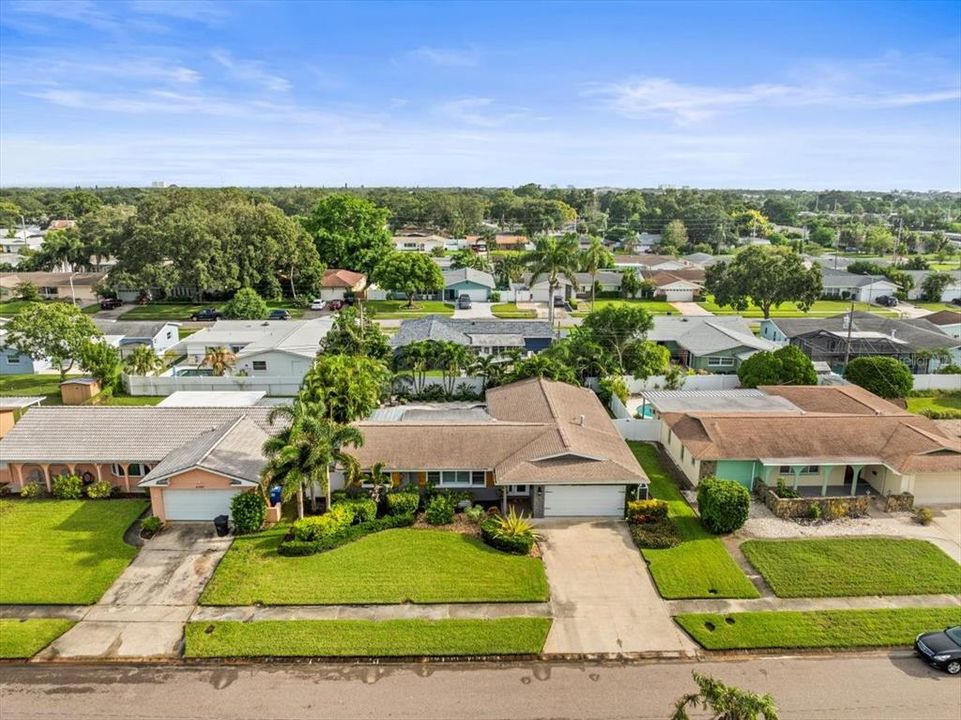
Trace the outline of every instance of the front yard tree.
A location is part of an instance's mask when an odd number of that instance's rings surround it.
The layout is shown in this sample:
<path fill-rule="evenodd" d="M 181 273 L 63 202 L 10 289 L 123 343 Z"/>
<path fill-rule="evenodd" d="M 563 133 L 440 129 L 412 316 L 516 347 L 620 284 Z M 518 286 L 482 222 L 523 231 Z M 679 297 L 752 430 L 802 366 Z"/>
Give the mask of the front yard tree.
<path fill-rule="evenodd" d="M 120 353 L 116 348 L 99 339 L 87 341 L 82 348 L 78 360 L 83 370 L 99 382 L 102 390 L 111 391 L 115 390 L 119 383 L 122 365 Z"/>
<path fill-rule="evenodd" d="M 857 385 L 883 398 L 892 399 L 903 398 L 909 393 L 913 386 L 913 377 L 911 371 L 905 364 L 894 358 L 882 356 L 862 356 L 850 361 L 844 371 L 844 379 Z"/>
<path fill-rule="evenodd" d="M 747 388 L 755 388 L 762 385 L 817 385 L 817 376 L 812 362 L 797 346 L 789 345 L 774 351 L 759 351 L 743 361 L 738 368 L 737 373 L 741 386 Z"/>
<path fill-rule="evenodd" d="M 102 334 L 90 318 L 75 306 L 64 303 L 36 303 L 27 306 L 6 325 L 7 335 L 6 344 L 37 360 L 48 358 L 58 370 L 62 381 L 80 357 L 85 345 L 94 338 L 101 338 Z"/>
<path fill-rule="evenodd" d="M 226 303 L 223 309 L 224 317 L 231 319 L 262 319 L 266 317 L 269 309 L 265 300 L 253 288 L 245 287 L 237 291 L 232 299 Z"/>
<path fill-rule="evenodd" d="M 600 238 L 592 237 L 588 246 L 581 254 L 580 261 L 581 270 L 590 274 L 591 280 L 591 310 L 593 311 L 595 306 L 596 284 L 596 276 L 600 269 L 613 266 L 614 262 L 614 256 L 603 244 Z"/>
<path fill-rule="evenodd" d="M 456 269 L 469 268 L 480 271 L 486 272 L 490 272 L 491 266 L 487 259 L 469 249 L 463 249 L 455 252 L 451 257 L 451 268 Z"/>
<path fill-rule="evenodd" d="M 34 302 L 40 301 L 40 294 L 38 288 L 31 281 L 22 281 L 17 283 L 14 289 L 14 296 L 21 301 Z"/>
<path fill-rule="evenodd" d="M 688 244 L 688 236 L 687 229 L 683 221 L 679 220 L 671 220 L 663 229 L 660 244 L 661 246 L 672 247 L 678 249 L 682 248 Z"/>
<path fill-rule="evenodd" d="M 774 699 L 769 694 L 762 695 L 729 686 L 713 678 L 694 671 L 693 678 L 698 687 L 698 692 L 685 695 L 678 699 L 671 720 L 689 720 L 688 707 L 696 709 L 700 707 L 709 712 L 711 720 L 772 720 L 778 720 L 778 711 Z"/>
<path fill-rule="evenodd" d="M 389 253 L 380 263 L 374 275 L 375 282 L 385 289 L 402 293 L 408 297 L 407 307 L 412 307 L 414 296 L 419 293 L 433 293 L 443 289 L 444 279 L 439 267 L 430 256 L 420 253 L 394 251 Z"/>
<path fill-rule="evenodd" d="M 377 323 L 366 316 L 361 316 L 355 308 L 347 306 L 336 314 L 331 329 L 321 341 L 320 348 L 321 352 L 327 354 L 364 355 L 378 360 L 387 361 L 394 355 L 388 339 Z"/>
<path fill-rule="evenodd" d="M 765 318 L 769 318 L 772 307 L 776 308 L 785 302 L 795 302 L 802 311 L 807 311 L 821 295 L 823 287 L 820 269 L 816 264 L 810 268 L 806 268 L 800 255 L 786 247 L 750 246 L 741 251 L 729 262 L 720 262 L 707 268 L 706 286 L 718 305 L 731 307 L 740 312 L 746 311 L 753 305 L 761 309 Z"/>
<path fill-rule="evenodd" d="M 286 421 L 286 425 L 276 434 L 266 440 L 262 449 L 267 461 L 260 479 L 265 490 L 274 485 L 280 485 L 282 501 L 288 501 L 296 497 L 298 518 L 304 518 L 304 490 L 320 480 L 322 464 L 325 460 L 311 433 L 323 412 L 324 408 L 309 405 L 297 398 L 292 405 L 275 406 L 268 415 L 268 423 L 273 425 L 279 421 Z"/>
<path fill-rule="evenodd" d="M 307 403 L 325 408 L 325 416 L 331 421 L 344 424 L 367 418 L 380 404 L 381 399 L 390 389 L 391 372 L 382 361 L 361 355 L 320 354 L 305 376 L 301 390 L 301 399 Z"/>
<path fill-rule="evenodd" d="M 638 293 L 644 288 L 644 282 L 638 276 L 637 271 L 633 268 L 628 268 L 623 272 L 620 290 L 623 297 L 630 299 L 636 298 Z"/>
<path fill-rule="evenodd" d="M 649 313 L 639 306 L 623 304 L 624 305 L 608 305 L 590 313 L 584 319 L 581 327 L 602 347 L 611 352 L 617 360 L 620 369 L 625 372 L 625 359 L 629 349 L 634 343 L 643 341 L 646 334 L 653 326 L 653 321 Z"/>
<path fill-rule="evenodd" d="M 529 253 L 528 262 L 531 273 L 530 284 L 535 284 L 540 278 L 546 278 L 549 290 L 548 301 L 549 322 L 554 323 L 554 307 L 553 298 L 562 277 L 576 286 L 576 277 L 578 262 L 579 246 L 576 236 L 566 235 L 560 239 L 549 237 L 538 238 L 535 242 L 535 248 Z"/>
<path fill-rule="evenodd" d="M 374 204 L 368 200 L 347 194 L 333 194 L 322 199 L 304 221 L 304 225 L 315 241 L 320 260 L 329 268 L 342 268 L 364 273 L 370 276 L 381 261 L 392 249 L 392 239 L 387 223 L 389 211 Z"/>
<path fill-rule="evenodd" d="M 933 272 L 923 279 L 921 289 L 926 301 L 931 302 L 939 302 L 946 286 L 951 282 L 951 278 L 948 273 L 938 272 Z"/>

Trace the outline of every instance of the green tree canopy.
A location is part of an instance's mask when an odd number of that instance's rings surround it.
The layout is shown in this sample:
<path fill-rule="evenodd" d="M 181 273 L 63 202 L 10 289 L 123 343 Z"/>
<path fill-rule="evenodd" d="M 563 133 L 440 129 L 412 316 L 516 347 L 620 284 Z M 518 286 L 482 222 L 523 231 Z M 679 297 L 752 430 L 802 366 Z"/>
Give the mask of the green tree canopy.
<path fill-rule="evenodd" d="M 385 362 L 360 355 L 320 354 L 304 377 L 300 394 L 302 401 L 315 406 L 322 405 L 325 409 L 325 417 L 334 422 L 344 424 L 364 419 L 379 406 L 381 398 L 389 391 L 391 374 Z"/>
<path fill-rule="evenodd" d="M 803 310 L 808 310 L 820 296 L 823 287 L 820 269 L 816 264 L 810 268 L 806 268 L 800 255 L 785 247 L 750 246 L 735 255 L 733 261 L 715 263 L 707 269 L 706 287 L 719 305 L 730 306 L 739 311 L 745 311 L 753 305 L 761 309 L 765 318 L 769 318 L 772 307 L 778 307 L 785 302 L 794 302 Z"/>
<path fill-rule="evenodd" d="M 371 276 L 382 259 L 394 249 L 387 223 L 390 212 L 367 200 L 347 193 L 337 193 L 321 199 L 304 221 L 304 226 L 314 239 L 320 260 L 329 268 L 339 268 L 362 272 Z"/>
<path fill-rule="evenodd" d="M 234 296 L 223 308 L 223 313 L 226 318 L 233 319 L 265 319 L 269 310 L 266 302 L 253 288 L 245 287 L 237 291 Z"/>
<path fill-rule="evenodd" d="M 921 289 L 926 301 L 931 302 L 936 302 L 940 301 L 944 290 L 951 281 L 951 277 L 948 273 L 938 272 L 933 272 L 922 280 Z"/>
<path fill-rule="evenodd" d="M 527 259 L 531 274 L 530 284 L 534 284 L 543 278 L 547 280 L 549 288 L 549 296 L 548 309 L 549 321 L 553 324 L 554 314 L 554 305 L 551 300 L 560 284 L 560 278 L 564 278 L 576 286 L 576 276 L 578 263 L 579 247 L 577 238 L 571 235 L 567 235 L 559 239 L 552 237 L 541 237 L 536 240 L 534 249 L 530 252 Z"/>
<path fill-rule="evenodd" d="M 740 364 L 737 374 L 742 387 L 753 388 L 763 385 L 817 385 L 817 376 L 812 362 L 797 346 L 787 345 L 775 351 L 760 351 L 752 355 Z"/>
<path fill-rule="evenodd" d="M 387 337 L 378 324 L 366 315 L 362 315 L 358 308 L 346 306 L 334 316 L 332 328 L 320 342 L 320 352 L 328 354 L 363 355 L 386 362 L 394 355 Z"/>
<path fill-rule="evenodd" d="M 904 364 L 895 358 L 880 356 L 861 356 L 850 361 L 844 371 L 844 378 L 849 381 L 883 398 L 892 399 L 903 398 L 909 393 L 913 386 L 913 377 L 909 368 Z"/>
<path fill-rule="evenodd" d="M 62 380 L 80 357 L 87 343 L 94 338 L 101 338 L 102 334 L 90 318 L 78 308 L 66 303 L 55 302 L 51 303 L 32 303 L 21 310 L 6 326 L 7 333 L 6 344 L 37 360 L 48 358 L 59 371 Z"/>
<path fill-rule="evenodd" d="M 408 299 L 408 307 L 412 307 L 414 296 L 419 293 L 431 293 L 441 290 L 444 284 L 443 276 L 438 266 L 430 256 L 420 253 L 394 251 L 387 254 L 380 262 L 374 276 L 375 282 L 385 289 L 405 294 Z"/>

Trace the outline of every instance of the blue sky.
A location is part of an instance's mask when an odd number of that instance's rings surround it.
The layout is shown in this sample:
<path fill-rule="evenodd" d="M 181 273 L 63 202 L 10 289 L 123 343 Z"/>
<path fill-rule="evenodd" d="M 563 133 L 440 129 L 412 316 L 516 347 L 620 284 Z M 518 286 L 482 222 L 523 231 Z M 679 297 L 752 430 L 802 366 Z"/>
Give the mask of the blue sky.
<path fill-rule="evenodd" d="M 531 181 L 549 185 L 845 188 L 854 189 L 958 189 L 961 185 L 961 2 L 866 3 L 338 3 L 0 0 L 0 184 L 148 184 L 155 179 L 185 185 L 514 185 Z"/>

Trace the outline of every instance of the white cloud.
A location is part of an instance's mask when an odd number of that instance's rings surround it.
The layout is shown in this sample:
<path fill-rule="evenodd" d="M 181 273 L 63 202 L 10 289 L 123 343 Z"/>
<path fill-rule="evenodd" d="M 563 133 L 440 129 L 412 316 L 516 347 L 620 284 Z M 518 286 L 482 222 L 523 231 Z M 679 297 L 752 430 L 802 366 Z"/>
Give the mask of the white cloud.
<path fill-rule="evenodd" d="M 210 53 L 212 58 L 229 72 L 236 79 L 247 83 L 259 85 L 272 92 L 285 92 L 290 90 L 292 86 L 288 80 L 280 76 L 272 74 L 265 70 L 261 62 L 234 59 L 226 50 L 215 50 Z"/>
<path fill-rule="evenodd" d="M 492 98 L 482 97 L 466 97 L 446 101 L 439 104 L 436 108 L 436 112 L 443 117 L 465 124 L 480 127 L 489 128 L 500 127 L 528 116 L 525 109 L 502 109 L 495 106 L 495 102 Z"/>
<path fill-rule="evenodd" d="M 478 65 L 480 61 L 480 53 L 477 47 L 471 45 L 465 48 L 446 48 L 423 46 L 412 51 L 410 55 L 415 58 L 442 67 L 473 67 Z"/>

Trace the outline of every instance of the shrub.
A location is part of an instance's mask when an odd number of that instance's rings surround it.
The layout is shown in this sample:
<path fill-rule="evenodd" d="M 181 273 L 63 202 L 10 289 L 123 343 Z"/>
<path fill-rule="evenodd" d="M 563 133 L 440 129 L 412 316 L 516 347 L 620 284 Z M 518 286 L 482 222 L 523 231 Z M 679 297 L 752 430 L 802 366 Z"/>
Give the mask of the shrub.
<path fill-rule="evenodd" d="M 658 522 L 666 518 L 668 513 L 668 505 L 665 501 L 656 499 L 649 499 L 647 500 L 639 500 L 629 501 L 627 507 L 627 516 L 628 522 L 641 524 Z"/>
<path fill-rule="evenodd" d="M 44 486 L 39 483 L 33 482 L 31 483 L 27 483 L 23 485 L 20 491 L 20 496 L 23 498 L 32 499 L 42 497 L 45 492 Z"/>
<path fill-rule="evenodd" d="M 106 480 L 102 480 L 91 483 L 86 489 L 87 497 L 91 499 L 100 499 L 109 498 L 112 493 L 113 489 L 112 485 Z"/>
<path fill-rule="evenodd" d="M 230 513 L 235 534 L 247 534 L 259 531 L 263 527 L 266 517 L 267 506 L 266 501 L 261 492 L 257 491 L 253 491 L 236 494 L 231 501 Z"/>
<path fill-rule="evenodd" d="M 961 365 L 951 363 L 941 367 L 937 370 L 937 374 L 961 374 Z"/>
<path fill-rule="evenodd" d="M 80 499 L 83 495 L 83 481 L 81 477 L 77 475 L 61 475 L 54 478 L 52 482 L 52 496 L 58 499 Z"/>
<path fill-rule="evenodd" d="M 375 519 L 377 514 L 377 504 L 371 498 L 354 498 L 335 503 L 334 507 L 341 505 L 345 505 L 350 508 L 353 513 L 355 523 L 364 523 Z"/>
<path fill-rule="evenodd" d="M 654 522 L 630 525 L 630 532 L 637 547 L 647 549 L 664 549 L 677 546 L 681 540 L 675 525 L 668 517 Z"/>
<path fill-rule="evenodd" d="M 437 494 L 431 499 L 426 508 L 425 513 L 425 518 L 428 523 L 432 525 L 444 525 L 453 522 L 454 511 L 455 505 L 451 497 L 443 494 Z"/>
<path fill-rule="evenodd" d="M 915 511 L 914 515 L 917 522 L 922 525 L 930 525 L 933 521 L 933 511 L 927 507 L 918 507 Z"/>
<path fill-rule="evenodd" d="M 387 494 L 386 498 L 388 513 L 392 515 L 413 515 L 417 511 L 420 501 L 419 493 L 415 491 L 403 490 L 404 491 L 392 492 Z"/>
<path fill-rule="evenodd" d="M 481 524 L 481 537 L 484 542 L 494 548 L 511 554 L 524 555 L 529 554 L 537 537 L 530 522 L 522 514 L 518 515 L 512 507 L 507 517 L 492 515 Z"/>
<path fill-rule="evenodd" d="M 706 477 L 699 482 L 697 493 L 697 498 L 702 521 L 709 530 L 716 534 L 724 534 L 732 532 L 742 526 L 748 517 L 750 495 L 746 488 L 732 480 L 725 480 L 714 477 Z"/>
<path fill-rule="evenodd" d="M 815 520 L 819 520 L 822 516 L 822 512 L 820 504 L 814 502 L 809 508 L 808 515 L 810 519 Z"/>
<path fill-rule="evenodd" d="M 390 515 L 363 523 L 344 527 L 335 532 L 317 540 L 307 540 L 295 539 L 283 541 L 278 548 L 278 553 L 284 556 L 305 556 L 332 549 L 357 540 L 364 536 L 372 533 L 394 528 L 410 526 L 414 521 L 414 514 L 406 515 Z"/>
<path fill-rule="evenodd" d="M 786 499 L 793 499 L 800 498 L 800 494 L 792 488 L 787 487 L 783 479 L 784 478 L 778 478 L 775 491 L 779 498 Z"/>
<path fill-rule="evenodd" d="M 909 393 L 913 385 L 913 377 L 910 370 L 905 364 L 894 358 L 881 356 L 864 356 L 856 358 L 847 364 L 844 374 L 845 379 L 883 398 L 903 398 Z"/>
<path fill-rule="evenodd" d="M 491 292 L 490 297 L 490 301 L 493 303 L 500 302 L 501 295 L 500 292 L 495 290 Z"/>
<path fill-rule="evenodd" d="M 474 524 L 478 524 L 486 517 L 487 513 L 481 505 L 473 505 L 464 511 L 464 513 L 469 520 Z"/>
<path fill-rule="evenodd" d="M 254 289 L 244 287 L 238 290 L 230 301 L 223 307 L 223 313 L 226 318 L 235 319 L 261 319 L 266 317 L 269 310 L 265 301 Z"/>
<path fill-rule="evenodd" d="M 159 517 L 154 516 L 150 516 L 141 521 L 141 532 L 152 536 L 162 529 L 163 524 Z"/>
<path fill-rule="evenodd" d="M 333 505 L 329 511 L 323 515 L 307 517 L 296 521 L 293 526 L 295 538 L 304 541 L 315 541 L 333 535 L 351 525 L 354 517 L 353 510 L 345 503 Z"/>

